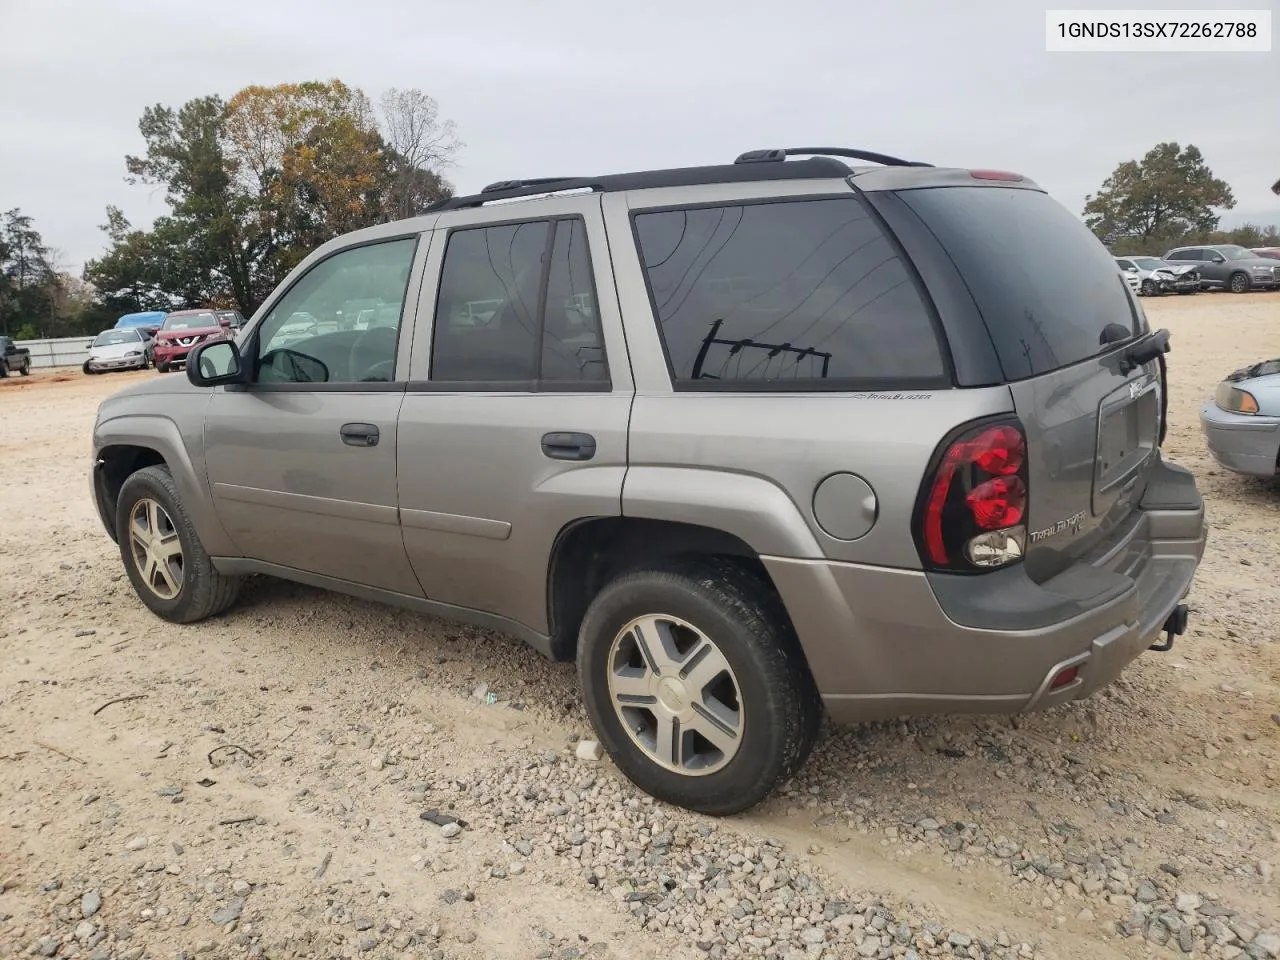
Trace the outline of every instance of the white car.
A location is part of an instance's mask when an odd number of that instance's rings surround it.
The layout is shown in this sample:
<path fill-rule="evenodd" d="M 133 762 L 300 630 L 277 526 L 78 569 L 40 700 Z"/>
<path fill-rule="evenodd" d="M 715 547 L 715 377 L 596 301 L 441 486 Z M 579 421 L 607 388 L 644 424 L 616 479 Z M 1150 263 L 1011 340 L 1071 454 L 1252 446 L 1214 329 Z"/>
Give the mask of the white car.
<path fill-rule="evenodd" d="M 1154 296 L 1172 292 L 1183 294 L 1199 292 L 1200 286 L 1199 271 L 1194 264 L 1175 264 L 1153 256 L 1137 255 L 1129 257 L 1116 257 L 1116 262 L 1127 276 L 1136 274 L 1140 284 L 1139 293 L 1144 296 Z"/>
<path fill-rule="evenodd" d="M 1116 258 L 1117 266 L 1121 275 L 1135 295 L 1141 295 L 1142 283 L 1137 268 L 1127 261 L 1123 261 L 1119 258 Z"/>
<path fill-rule="evenodd" d="M 89 355 L 82 367 L 85 374 L 95 374 L 110 370 L 145 369 L 149 361 L 148 353 L 151 341 L 138 327 L 108 329 L 99 333 L 87 348 Z"/>

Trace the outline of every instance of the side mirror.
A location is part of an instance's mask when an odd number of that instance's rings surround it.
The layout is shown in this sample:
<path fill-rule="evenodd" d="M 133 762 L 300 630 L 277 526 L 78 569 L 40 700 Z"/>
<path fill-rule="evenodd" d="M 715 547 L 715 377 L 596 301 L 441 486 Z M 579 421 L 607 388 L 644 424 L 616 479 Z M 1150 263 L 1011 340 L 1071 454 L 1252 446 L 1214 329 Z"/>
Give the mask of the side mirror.
<path fill-rule="evenodd" d="M 187 359 L 186 370 L 189 382 L 198 387 L 207 387 L 242 382 L 244 368 L 238 348 L 233 340 L 219 340 L 201 344 L 192 349 Z"/>

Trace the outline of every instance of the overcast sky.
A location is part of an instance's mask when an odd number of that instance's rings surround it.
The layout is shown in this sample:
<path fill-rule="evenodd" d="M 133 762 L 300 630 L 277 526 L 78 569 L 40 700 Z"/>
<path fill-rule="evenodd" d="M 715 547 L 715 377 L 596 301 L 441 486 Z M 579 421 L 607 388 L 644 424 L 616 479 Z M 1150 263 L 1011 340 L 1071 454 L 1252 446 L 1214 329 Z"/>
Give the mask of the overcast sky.
<path fill-rule="evenodd" d="M 136 124 L 144 107 L 214 93 L 227 97 L 246 85 L 338 77 L 376 98 L 387 87 L 417 87 L 435 96 L 466 144 L 447 175 L 463 193 L 506 178 L 588 174 L 729 160 L 745 149 L 779 146 L 857 146 L 940 164 L 1012 168 L 1033 177 L 1075 213 L 1120 160 L 1135 158 L 1162 139 L 1196 144 L 1235 192 L 1239 206 L 1225 221 L 1280 222 L 1280 200 L 1268 191 L 1280 173 L 1280 129 L 1276 122 L 1280 54 L 1046 54 L 1043 4 L 1017 0 L 768 0 L 652 0 L 636 3 L 577 0 L 220 0 L 216 4 L 183 0 L 0 0 L 0 210 L 21 207 L 74 270 L 104 249 L 104 207 L 115 203 L 140 226 L 165 210 L 159 190 L 124 184 L 124 155 L 143 151 Z M 1276 7 L 1276 0 L 1197 0 L 1198 8 Z M 1131 0 L 1110 6 L 1173 7 Z"/>

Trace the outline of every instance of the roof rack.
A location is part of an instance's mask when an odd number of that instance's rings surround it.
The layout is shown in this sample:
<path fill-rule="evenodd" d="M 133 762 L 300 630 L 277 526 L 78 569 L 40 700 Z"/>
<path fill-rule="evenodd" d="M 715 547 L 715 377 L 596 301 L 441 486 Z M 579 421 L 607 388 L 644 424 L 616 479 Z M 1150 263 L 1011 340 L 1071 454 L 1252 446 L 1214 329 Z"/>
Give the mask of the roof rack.
<path fill-rule="evenodd" d="M 880 153 L 858 149 L 834 147 L 805 147 L 801 148 L 780 148 L 748 151 L 741 154 L 735 159 L 735 164 L 779 162 L 790 156 L 824 156 L 857 159 L 889 166 L 904 166 L 933 167 L 929 163 L 918 161 L 910 161 Z"/>
<path fill-rule="evenodd" d="M 848 165 L 835 158 L 850 158 L 888 165 L 928 167 L 932 164 L 909 161 L 874 152 L 842 148 L 784 148 L 769 150 L 756 150 L 743 153 L 731 164 L 688 167 L 608 175 L 600 177 L 552 177 L 506 180 L 489 184 L 477 194 L 448 198 L 429 205 L 422 212 L 429 213 L 476 207 L 498 200 L 523 198 L 572 191 L 589 190 L 597 192 L 770 180 L 843 179 L 854 173 Z M 808 159 L 781 162 L 793 156 L 804 156 Z"/>

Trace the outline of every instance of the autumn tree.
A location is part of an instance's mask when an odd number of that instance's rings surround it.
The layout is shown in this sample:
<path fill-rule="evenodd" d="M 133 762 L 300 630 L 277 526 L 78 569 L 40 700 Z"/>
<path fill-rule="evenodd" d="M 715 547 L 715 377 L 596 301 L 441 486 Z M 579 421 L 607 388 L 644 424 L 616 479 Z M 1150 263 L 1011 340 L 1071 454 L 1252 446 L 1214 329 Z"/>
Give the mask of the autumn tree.
<path fill-rule="evenodd" d="M 435 102 L 419 91 L 396 91 L 396 99 L 418 112 L 397 111 L 396 121 L 409 114 L 406 154 L 390 147 L 368 96 L 358 89 L 335 80 L 247 87 L 225 102 L 217 97 L 196 98 L 176 110 L 158 104 L 144 111 L 139 127 L 147 148 L 141 156 L 125 158 L 130 182 L 164 186 L 170 211 L 149 230 L 134 230 L 117 211 L 109 213 L 107 232 L 113 246 L 86 268 L 86 276 L 116 305 L 228 305 L 249 315 L 287 273 L 313 249 L 336 235 L 401 216 L 401 211 L 448 194 L 448 186 L 433 165 L 449 160 L 453 125 L 440 119 Z"/>
<path fill-rule="evenodd" d="M 1127 239 L 1154 246 L 1174 245 L 1189 233 L 1206 233 L 1217 229 L 1219 216 L 1214 210 L 1234 208 L 1235 201 L 1227 182 L 1214 177 L 1198 148 L 1191 144 L 1183 148 L 1175 141 L 1155 145 L 1141 160 L 1121 162 L 1096 193 L 1087 197 L 1083 212 L 1086 224 L 1105 241 Z"/>

